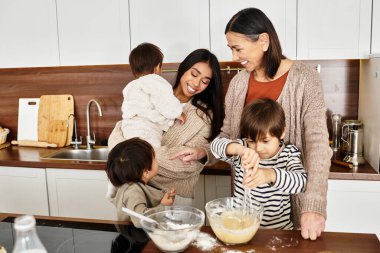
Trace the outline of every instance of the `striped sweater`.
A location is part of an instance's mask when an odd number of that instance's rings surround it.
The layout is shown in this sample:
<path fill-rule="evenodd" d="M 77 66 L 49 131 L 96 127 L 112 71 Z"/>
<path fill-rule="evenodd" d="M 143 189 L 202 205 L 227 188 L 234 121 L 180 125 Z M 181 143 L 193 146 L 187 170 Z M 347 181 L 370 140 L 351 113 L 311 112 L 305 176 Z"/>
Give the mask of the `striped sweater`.
<path fill-rule="evenodd" d="M 290 217 L 291 211 L 291 202 L 290 195 L 299 193 L 305 191 L 307 178 L 307 174 L 303 167 L 301 160 L 301 154 L 297 148 L 293 145 L 283 145 L 278 153 L 271 158 L 260 161 L 260 168 L 272 168 L 276 174 L 276 180 L 272 185 L 266 184 L 261 185 L 251 190 L 251 200 L 259 202 L 263 204 L 264 208 L 263 218 L 260 227 L 278 229 L 293 229 L 294 227 Z M 217 137 L 211 144 L 211 150 L 216 158 L 229 163 L 234 167 L 234 196 L 243 199 L 244 195 L 244 188 L 242 184 L 244 171 L 241 166 L 241 160 L 239 156 L 228 156 L 225 152 L 228 144 L 232 142 L 236 142 L 248 148 L 248 145 L 244 138 L 234 141 L 221 137 Z"/>

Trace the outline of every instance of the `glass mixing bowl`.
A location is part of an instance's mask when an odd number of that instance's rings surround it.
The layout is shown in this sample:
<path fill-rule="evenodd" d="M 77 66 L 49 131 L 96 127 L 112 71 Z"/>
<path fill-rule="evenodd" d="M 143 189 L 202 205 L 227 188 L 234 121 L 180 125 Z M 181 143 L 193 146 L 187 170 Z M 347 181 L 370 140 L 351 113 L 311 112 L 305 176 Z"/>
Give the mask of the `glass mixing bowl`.
<path fill-rule="evenodd" d="M 159 249 L 164 252 L 181 252 L 188 248 L 191 242 L 198 236 L 200 229 L 204 224 L 205 220 L 205 215 L 201 210 L 187 206 L 176 206 L 164 207 L 160 206 L 160 207 L 152 209 L 144 213 L 144 215 L 158 222 L 158 225 L 154 223 L 150 223 L 144 220 L 139 220 L 142 227 Z"/>
<path fill-rule="evenodd" d="M 263 205 L 257 202 L 253 201 L 250 206 L 248 205 L 245 209 L 243 206 L 243 200 L 235 197 L 227 197 L 213 200 L 207 203 L 205 207 L 208 220 L 213 231 L 219 240 L 228 245 L 243 244 L 249 242 L 254 236 L 259 228 L 263 213 Z"/>

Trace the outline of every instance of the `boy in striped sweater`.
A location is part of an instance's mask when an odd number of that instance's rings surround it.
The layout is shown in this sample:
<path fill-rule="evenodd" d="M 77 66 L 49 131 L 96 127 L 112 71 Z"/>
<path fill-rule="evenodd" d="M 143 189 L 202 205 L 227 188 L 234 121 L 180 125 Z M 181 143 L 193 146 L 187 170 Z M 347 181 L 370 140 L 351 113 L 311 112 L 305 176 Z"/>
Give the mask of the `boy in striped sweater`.
<path fill-rule="evenodd" d="M 242 139 L 232 140 L 222 137 L 217 137 L 211 144 L 211 150 L 216 158 L 229 163 L 233 166 L 234 178 L 234 196 L 243 199 L 245 187 L 251 189 L 250 196 L 253 201 L 261 202 L 264 206 L 263 218 L 261 223 L 261 227 L 279 229 L 293 229 L 293 224 L 290 217 L 291 213 L 291 202 L 290 195 L 299 193 L 306 190 L 307 174 L 303 167 L 299 150 L 292 144 L 285 145 L 283 141 L 285 134 L 285 114 L 280 104 L 275 101 L 268 99 L 259 99 L 246 106 L 242 114 L 240 129 Z"/>

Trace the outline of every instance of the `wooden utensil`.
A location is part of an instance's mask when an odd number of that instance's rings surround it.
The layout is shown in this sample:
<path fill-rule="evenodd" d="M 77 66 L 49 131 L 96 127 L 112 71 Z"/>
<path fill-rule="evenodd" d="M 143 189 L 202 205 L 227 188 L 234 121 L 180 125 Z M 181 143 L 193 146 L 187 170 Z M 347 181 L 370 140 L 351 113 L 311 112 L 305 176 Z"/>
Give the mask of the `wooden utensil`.
<path fill-rule="evenodd" d="M 0 144 L 0 149 L 6 148 L 10 146 L 10 143 L 8 142 L 4 142 L 6 143 Z"/>
<path fill-rule="evenodd" d="M 38 116 L 38 140 L 50 143 L 56 143 L 59 147 L 63 147 L 69 145 L 71 141 L 71 137 L 73 132 L 73 117 L 69 118 L 70 114 L 74 114 L 74 100 L 72 95 L 44 95 L 40 97 L 40 100 Z"/>
<path fill-rule="evenodd" d="M 353 164 L 342 161 L 336 160 L 331 160 L 332 163 L 335 164 L 345 167 L 352 169 L 353 168 Z"/>
<path fill-rule="evenodd" d="M 13 145 L 25 146 L 36 147 L 57 147 L 57 144 L 53 143 L 49 143 L 45 142 L 30 140 L 17 140 L 19 141 L 14 140 L 10 143 Z"/>

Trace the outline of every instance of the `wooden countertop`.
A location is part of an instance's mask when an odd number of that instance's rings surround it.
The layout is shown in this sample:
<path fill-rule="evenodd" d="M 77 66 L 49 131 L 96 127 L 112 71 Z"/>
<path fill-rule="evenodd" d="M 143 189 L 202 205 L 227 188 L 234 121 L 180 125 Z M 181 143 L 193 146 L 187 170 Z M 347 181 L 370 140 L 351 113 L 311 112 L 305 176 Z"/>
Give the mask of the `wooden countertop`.
<path fill-rule="evenodd" d="M 15 146 L 11 146 L 0 150 L 0 166 L 28 167 L 35 168 L 54 168 L 77 169 L 100 170 L 105 170 L 105 162 L 99 162 L 75 161 L 69 160 L 64 161 L 62 160 L 56 160 L 40 159 L 43 157 L 53 152 L 55 152 L 59 149 L 49 148 L 23 147 Z M 354 180 L 371 180 L 380 181 L 380 174 L 372 167 L 367 162 L 366 164 L 352 169 L 333 164 L 331 165 L 329 179 Z M 230 175 L 230 167 L 227 163 L 219 162 L 211 166 L 207 166 L 203 169 L 202 174 L 207 175 Z"/>
<path fill-rule="evenodd" d="M 238 252 L 242 253 L 247 252 L 272 252 L 286 253 L 290 252 L 295 253 L 300 252 L 304 253 L 321 252 L 349 252 L 372 253 L 379 252 L 380 248 L 380 242 L 375 234 L 344 233 L 330 232 L 323 232 L 321 236 L 316 241 L 305 240 L 300 236 L 300 231 L 296 230 L 285 230 L 259 229 L 252 241 L 245 245 L 233 246 L 226 246 L 221 243 L 208 252 L 218 253 L 221 252 Z M 116 224 L 112 221 L 84 220 L 57 217 L 35 216 L 39 219 L 51 219 L 68 222 L 72 221 L 77 222 L 83 222 L 89 224 L 96 229 L 97 223 L 99 228 L 105 224 Z M 150 239 L 141 252 L 148 253 L 153 253 L 160 252 Z M 194 242 L 183 252 L 190 253 L 204 252 Z M 210 226 L 203 226 L 201 231 L 207 233 L 216 238 Z M 14 214 L 0 214 L 0 221 L 8 217 L 14 217 Z M 123 225 L 129 225 L 124 222 Z M 117 223 L 118 226 L 122 223 Z"/>

